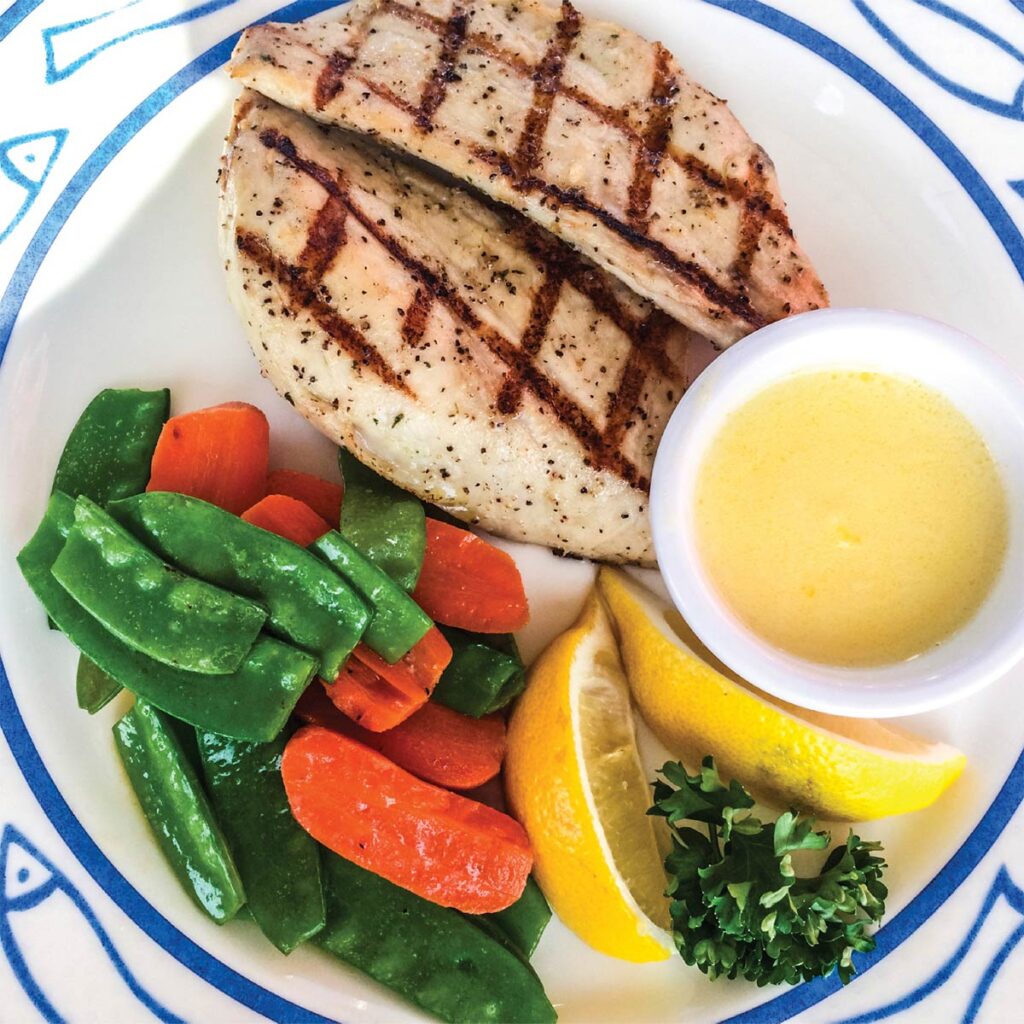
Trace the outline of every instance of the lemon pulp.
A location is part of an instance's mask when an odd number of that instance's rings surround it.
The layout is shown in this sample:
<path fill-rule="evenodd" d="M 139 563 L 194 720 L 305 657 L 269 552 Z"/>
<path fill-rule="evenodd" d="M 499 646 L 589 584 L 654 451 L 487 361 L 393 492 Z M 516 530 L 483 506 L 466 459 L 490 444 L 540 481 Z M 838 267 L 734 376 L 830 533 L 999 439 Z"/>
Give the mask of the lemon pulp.
<path fill-rule="evenodd" d="M 647 816 L 651 793 L 638 755 L 628 688 L 608 616 L 596 593 L 591 594 L 576 624 L 555 640 L 531 668 L 529 683 L 510 720 L 505 771 L 506 791 L 511 807 L 528 832 L 533 847 L 535 876 L 558 917 L 591 947 L 609 955 L 637 962 L 664 960 L 672 954 L 665 878 L 654 818 Z"/>
<path fill-rule="evenodd" d="M 1005 556 L 1008 530 L 1007 500 L 1000 475 L 979 432 L 945 397 L 912 380 L 874 373 L 835 371 L 798 375 L 765 389 L 731 415 L 711 443 L 698 474 L 696 494 L 696 539 L 701 560 L 724 600 L 749 628 L 778 648 L 819 663 L 858 666 L 892 663 L 918 655 L 950 636 L 973 616 L 993 585 Z"/>

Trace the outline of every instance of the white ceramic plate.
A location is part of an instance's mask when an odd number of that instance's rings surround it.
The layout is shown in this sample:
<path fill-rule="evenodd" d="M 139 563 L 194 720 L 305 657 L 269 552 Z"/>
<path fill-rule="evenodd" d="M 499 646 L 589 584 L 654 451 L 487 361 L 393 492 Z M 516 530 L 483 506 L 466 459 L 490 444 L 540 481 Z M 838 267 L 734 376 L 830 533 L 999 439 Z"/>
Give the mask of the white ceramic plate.
<path fill-rule="evenodd" d="M 63 441 L 83 404 L 104 385 L 171 386 L 176 410 L 236 398 L 256 402 L 272 417 L 275 464 L 328 471 L 333 450 L 261 381 L 224 292 L 216 249 L 215 167 L 234 89 L 219 71 L 238 28 L 271 12 L 260 0 L 140 0 L 116 10 L 64 0 L 18 0 L 0 19 L 0 280 L 9 284 L 0 305 L 0 655 L 0 716 L 7 745 L 0 751 L 0 951 L 0 1015 L 5 1020 L 304 1020 L 397 1021 L 421 1018 L 373 983 L 309 948 L 281 958 L 249 925 L 214 926 L 199 914 L 178 887 L 135 808 L 108 737 L 116 706 L 90 720 L 74 706 L 74 652 L 46 623 L 13 562 L 39 518 Z M 662 39 L 696 78 L 730 100 L 738 116 L 775 159 L 796 229 L 839 305 L 878 305 L 927 314 L 974 334 L 1023 371 L 1024 142 L 1019 84 L 1024 75 L 1024 13 L 1018 0 L 966 4 L 981 22 L 930 0 L 754 2 L 750 0 L 586 0 L 580 6 Z M 898 1011 L 917 1019 L 1010 1019 L 1024 974 L 1024 954 L 1013 952 L 1024 931 L 1020 828 L 1015 813 L 1024 793 L 1024 672 L 1018 671 L 970 703 L 914 720 L 911 727 L 964 748 L 971 769 L 937 807 L 908 818 L 864 826 L 864 835 L 885 839 L 890 864 L 891 912 L 867 971 L 844 992 L 833 979 L 776 993 L 707 979 L 679 962 L 635 967 L 596 955 L 554 921 L 534 960 L 563 1021 L 782 1020 L 803 1012 L 807 1019 L 874 1020 Z M 514 549 L 527 581 L 535 620 L 522 639 L 528 656 L 574 617 L 593 568 L 521 546 Z M 285 11 L 291 19 L 317 10 L 306 2 Z"/>

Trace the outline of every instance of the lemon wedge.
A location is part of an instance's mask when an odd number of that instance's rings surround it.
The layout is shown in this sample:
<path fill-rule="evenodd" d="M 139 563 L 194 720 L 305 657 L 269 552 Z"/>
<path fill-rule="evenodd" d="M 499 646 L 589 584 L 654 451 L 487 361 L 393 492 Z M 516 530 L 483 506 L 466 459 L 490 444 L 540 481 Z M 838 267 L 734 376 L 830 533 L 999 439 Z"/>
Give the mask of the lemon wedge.
<path fill-rule="evenodd" d="M 753 690 L 718 661 L 698 640 L 675 609 L 620 571 L 603 568 L 597 583 L 616 624 L 622 655 L 633 696 L 646 723 L 671 750 L 694 763 L 711 753 L 723 774 L 733 776 L 763 798 L 834 820 L 864 820 L 915 811 L 932 803 L 961 774 L 967 759 L 950 745 L 930 742 L 878 721 L 843 718 L 800 709 Z"/>
<path fill-rule="evenodd" d="M 669 927 L 668 902 L 664 894 L 666 881 L 656 838 L 654 819 L 646 816 L 651 794 L 638 755 L 628 687 L 608 617 L 595 591 L 591 594 L 578 621 L 547 648 L 531 669 L 529 683 L 510 720 L 505 768 L 506 790 L 510 805 L 530 836 L 535 856 L 534 871 L 539 884 L 561 920 L 592 947 L 608 955 L 636 962 L 667 959 L 675 950 L 665 928 Z"/>

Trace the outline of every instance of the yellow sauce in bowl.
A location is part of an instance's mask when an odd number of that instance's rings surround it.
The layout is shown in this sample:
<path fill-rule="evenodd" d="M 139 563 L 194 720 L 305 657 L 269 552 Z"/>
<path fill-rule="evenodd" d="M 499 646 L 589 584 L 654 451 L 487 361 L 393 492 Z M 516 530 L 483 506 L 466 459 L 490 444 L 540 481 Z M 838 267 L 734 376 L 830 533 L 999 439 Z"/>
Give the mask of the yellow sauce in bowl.
<path fill-rule="evenodd" d="M 781 650 L 820 663 L 851 667 L 889 664 L 918 655 L 952 635 L 975 614 L 996 580 L 1008 546 L 1008 508 L 1003 482 L 980 433 L 945 397 L 912 380 L 872 373 L 838 371 L 808 373 L 772 385 L 732 413 L 711 443 L 698 472 L 696 495 L 696 542 L 701 561 L 724 601 L 748 628 Z"/>

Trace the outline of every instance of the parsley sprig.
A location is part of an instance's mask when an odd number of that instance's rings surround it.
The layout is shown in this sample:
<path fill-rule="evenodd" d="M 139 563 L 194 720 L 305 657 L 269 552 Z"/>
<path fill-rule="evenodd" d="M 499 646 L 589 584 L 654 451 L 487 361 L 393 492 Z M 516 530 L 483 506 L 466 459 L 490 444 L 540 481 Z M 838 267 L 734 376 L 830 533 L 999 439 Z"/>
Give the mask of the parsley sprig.
<path fill-rule="evenodd" d="M 774 822 L 763 822 L 748 812 L 755 801 L 736 780 L 724 785 L 708 756 L 697 775 L 690 776 L 681 763 L 666 763 L 654 785 L 654 805 L 648 813 L 667 818 L 673 834 L 673 848 L 666 860 L 675 943 L 684 961 L 711 977 L 742 977 L 761 985 L 809 980 L 836 970 L 845 985 L 854 973 L 852 953 L 873 951 L 876 940 L 865 932 L 867 925 L 882 918 L 887 890 L 881 879 L 886 862 L 876 854 L 882 844 L 863 841 L 851 832 L 844 844 L 832 849 L 816 877 L 797 877 L 790 857 L 797 850 L 825 850 L 831 843 L 830 833 L 814 830 L 815 820 L 787 811 Z M 682 823 L 704 824 L 704 830 Z"/>

